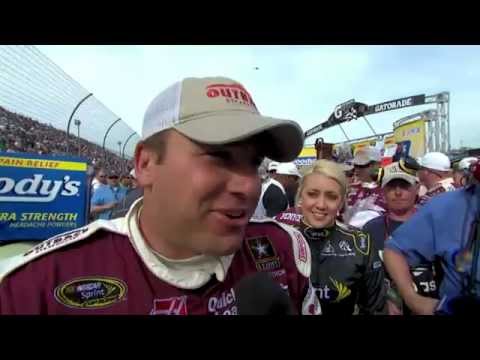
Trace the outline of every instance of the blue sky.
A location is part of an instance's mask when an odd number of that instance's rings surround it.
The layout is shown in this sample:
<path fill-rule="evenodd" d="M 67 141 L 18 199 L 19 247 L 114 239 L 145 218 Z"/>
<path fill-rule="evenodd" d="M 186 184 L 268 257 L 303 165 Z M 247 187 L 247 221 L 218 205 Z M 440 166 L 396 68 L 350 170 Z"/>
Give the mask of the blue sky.
<path fill-rule="evenodd" d="M 161 91 L 172 83 L 184 77 L 195 76 L 223 76 L 230 77 L 243 83 L 252 95 L 262 114 L 296 120 L 305 131 L 326 120 L 336 105 L 350 99 L 369 104 L 374 104 L 403 97 L 420 94 L 432 95 L 444 91 L 449 91 L 451 98 L 450 109 L 451 139 L 452 149 L 461 145 L 480 147 L 480 131 L 476 130 L 478 104 L 480 100 L 480 46 L 237 46 L 57 46 L 36 46 L 42 52 L 100 100 L 135 130 L 140 131 L 144 112 L 150 101 Z M 392 122 L 405 116 L 433 108 L 431 104 L 367 116 L 377 133 L 392 131 Z M 351 139 L 372 134 L 362 119 L 346 124 L 344 128 Z M 328 142 L 338 142 L 346 140 L 340 129 L 336 127 L 318 134 Z M 315 141 L 313 136 L 306 143 Z"/>

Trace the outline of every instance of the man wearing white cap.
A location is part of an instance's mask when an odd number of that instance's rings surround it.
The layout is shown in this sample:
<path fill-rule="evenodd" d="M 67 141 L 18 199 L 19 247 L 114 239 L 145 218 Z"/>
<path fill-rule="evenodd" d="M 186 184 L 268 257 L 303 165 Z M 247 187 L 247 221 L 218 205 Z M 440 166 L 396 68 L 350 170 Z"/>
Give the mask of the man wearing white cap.
<path fill-rule="evenodd" d="M 380 160 L 380 155 L 375 148 L 370 147 L 356 152 L 353 162 L 354 170 L 356 181 L 350 185 L 347 197 L 347 206 L 343 216 L 343 221 L 348 224 L 360 228 L 369 220 L 382 214 L 385 210 L 385 203 L 382 191 L 374 179 L 378 169 Z"/>
<path fill-rule="evenodd" d="M 298 181 L 301 176 L 296 165 L 292 162 L 278 164 L 276 168 L 276 173 L 272 175 L 272 178 L 263 184 L 261 194 L 253 218 L 258 219 L 262 219 L 266 217 L 272 218 L 294 204 L 294 199 L 296 191 L 298 185 Z"/>
<path fill-rule="evenodd" d="M 308 245 L 299 231 L 272 221 L 249 223 L 260 194 L 260 180 L 258 168 L 264 157 L 279 161 L 293 161 L 303 148 L 303 132 L 296 122 L 265 117 L 260 114 L 251 96 L 241 84 L 231 79 L 216 76 L 212 78 L 187 78 L 174 84 L 159 94 L 150 104 L 144 116 L 142 138 L 135 150 L 135 171 L 139 184 L 144 190 L 144 196 L 134 202 L 126 216 L 112 221 L 97 221 L 87 226 L 48 240 L 0 268 L 0 314 L 149 314 L 154 315 L 235 314 L 239 312 L 235 290 L 240 280 L 259 271 L 268 272 L 278 288 L 287 290 L 295 312 L 319 314 L 319 306 L 309 287 L 311 258 Z"/>
<path fill-rule="evenodd" d="M 440 152 L 431 152 L 426 154 L 421 158 L 419 160 L 420 169 L 418 175 L 420 182 L 426 189 L 426 193 L 420 197 L 419 204 L 423 205 L 427 202 L 434 196 L 441 193 L 456 190 L 452 176 L 451 178 L 451 164 L 449 158 L 444 154 Z"/>
<path fill-rule="evenodd" d="M 453 172 L 453 176 L 454 184 L 456 188 L 461 188 L 467 185 L 467 182 L 469 170 L 470 166 L 478 161 L 479 160 L 475 157 L 465 157 L 458 162 L 454 166 Z"/>
<path fill-rule="evenodd" d="M 385 242 L 395 229 L 408 220 L 416 211 L 416 203 L 419 185 L 415 170 L 407 168 L 402 160 L 386 166 L 382 171 L 381 184 L 386 202 L 386 213 L 369 221 L 363 226 L 363 230 L 368 232 L 372 238 L 377 249 L 379 249 L 382 260 L 383 258 L 383 251 Z M 419 266 L 411 270 L 413 280 L 418 293 L 424 296 L 436 297 L 436 286 L 429 286 L 435 283 L 432 267 L 426 264 L 423 266 Z M 407 311 L 402 302 L 396 290 L 388 284 L 388 303 L 389 314 L 394 315 L 399 315 Z M 421 286 L 424 282 L 428 282 L 429 287 Z"/>
<path fill-rule="evenodd" d="M 267 171 L 270 176 L 273 176 L 276 172 L 277 168 L 279 164 L 278 162 L 274 161 L 270 161 L 268 165 Z"/>

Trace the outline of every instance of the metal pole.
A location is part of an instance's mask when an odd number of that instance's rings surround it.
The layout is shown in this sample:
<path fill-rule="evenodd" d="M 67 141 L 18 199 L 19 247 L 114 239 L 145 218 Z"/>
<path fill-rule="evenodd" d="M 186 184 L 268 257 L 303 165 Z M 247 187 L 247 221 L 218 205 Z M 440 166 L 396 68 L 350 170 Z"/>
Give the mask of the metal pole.
<path fill-rule="evenodd" d="M 93 93 L 89 93 L 89 94 L 79 101 L 79 102 L 75 107 L 72 112 L 69 118 L 67 126 L 66 140 L 67 140 L 66 152 L 68 153 L 69 151 L 69 134 L 71 122 L 74 115 L 77 110 L 82 103 L 91 96 L 93 95 Z"/>
<path fill-rule="evenodd" d="M 447 144 L 448 152 L 452 151 L 451 150 L 451 144 L 450 139 L 451 141 L 450 134 L 450 94 L 451 93 L 447 92 L 447 107 L 446 105 L 447 111 L 446 119 L 447 123 Z"/>
<path fill-rule="evenodd" d="M 122 158 L 124 158 L 125 152 L 125 148 L 128 142 L 133 136 L 134 134 L 135 136 L 136 132 L 133 132 L 133 133 L 129 135 L 129 137 L 125 140 L 122 151 Z"/>
<path fill-rule="evenodd" d="M 377 135 L 377 134 L 369 122 L 366 118 L 365 116 L 362 116 L 365 121 L 372 131 L 375 136 Z"/>
<path fill-rule="evenodd" d="M 102 146 L 104 154 L 104 161 L 106 157 L 106 152 L 105 147 L 106 139 L 108 135 L 108 134 L 114 125 L 122 119 L 120 118 L 119 118 L 111 124 L 107 130 L 104 136 L 103 142 Z"/>
<path fill-rule="evenodd" d="M 342 131 L 347 140 L 347 141 L 351 141 L 350 140 L 346 133 L 341 124 L 338 124 L 338 125 Z"/>
<path fill-rule="evenodd" d="M 440 124 L 441 120 L 441 107 L 440 103 L 437 103 L 437 114 L 435 122 L 435 147 L 434 151 L 442 151 L 440 146 L 441 128 Z"/>
<path fill-rule="evenodd" d="M 77 126 L 77 133 L 78 149 L 78 155 L 80 156 L 81 151 L 80 134 L 80 121 Z"/>

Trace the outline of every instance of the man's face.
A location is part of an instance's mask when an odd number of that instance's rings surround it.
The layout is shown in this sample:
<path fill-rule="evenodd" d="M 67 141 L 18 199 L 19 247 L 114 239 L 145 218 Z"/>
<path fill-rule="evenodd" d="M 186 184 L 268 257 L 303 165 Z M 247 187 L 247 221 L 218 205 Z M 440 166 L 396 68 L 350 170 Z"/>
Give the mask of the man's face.
<path fill-rule="evenodd" d="M 185 249 L 195 254 L 225 255 L 233 253 L 241 246 L 247 224 L 256 207 L 260 195 L 261 183 L 258 173 L 258 168 L 264 157 L 252 143 L 240 143 L 223 146 L 212 146 L 195 143 L 176 131 L 171 131 L 166 140 L 166 151 L 160 163 L 150 162 L 146 165 L 139 165 L 144 157 L 157 156 L 149 150 L 143 149 L 137 157 L 137 178 L 140 185 L 144 187 L 144 206 L 145 218 L 151 217 L 157 219 L 154 225 L 156 234 L 164 241 L 168 241 L 170 246 Z"/>
<path fill-rule="evenodd" d="M 97 175 L 97 178 L 99 182 L 103 184 L 107 184 L 107 177 L 105 171 L 101 170 L 100 170 Z"/>
<path fill-rule="evenodd" d="M 297 176 L 281 174 L 277 174 L 276 177 L 279 182 L 283 185 L 286 191 L 295 193 L 297 190 L 299 182 L 299 178 Z"/>
<path fill-rule="evenodd" d="M 428 189 L 432 188 L 441 178 L 436 172 L 431 170 L 427 168 L 420 168 L 420 169 L 417 173 L 420 183 L 426 187 Z"/>
<path fill-rule="evenodd" d="M 130 187 L 131 181 L 130 177 L 124 176 L 121 181 L 122 186 L 126 187 Z"/>
<path fill-rule="evenodd" d="M 119 183 L 119 181 L 118 176 L 114 175 L 113 176 L 109 176 L 108 179 L 108 184 L 113 187 L 117 187 Z"/>
<path fill-rule="evenodd" d="M 371 177 L 371 173 L 374 166 L 374 163 L 370 163 L 366 165 L 354 165 L 354 172 L 356 177 L 358 181 L 365 182 L 370 182 L 372 181 Z"/>
<path fill-rule="evenodd" d="M 460 187 L 465 186 L 467 180 L 465 175 L 463 171 L 459 170 L 458 170 L 453 173 L 453 178 L 455 186 Z"/>
<path fill-rule="evenodd" d="M 418 191 L 418 185 L 412 185 L 406 181 L 401 179 L 394 179 L 387 183 L 383 190 L 384 191 L 385 199 L 387 204 L 387 208 L 389 211 L 400 212 L 407 211 L 413 208 L 415 204 L 416 198 Z"/>

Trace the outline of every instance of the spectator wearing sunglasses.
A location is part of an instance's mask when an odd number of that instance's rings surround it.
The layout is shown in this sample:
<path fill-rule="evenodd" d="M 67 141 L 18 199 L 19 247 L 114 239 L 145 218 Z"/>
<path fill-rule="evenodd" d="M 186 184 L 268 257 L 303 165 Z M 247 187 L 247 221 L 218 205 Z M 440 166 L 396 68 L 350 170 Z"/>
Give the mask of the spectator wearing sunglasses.
<path fill-rule="evenodd" d="M 95 170 L 95 175 L 92 181 L 91 185 L 91 189 L 92 193 L 101 185 L 99 184 L 107 184 L 107 177 L 105 169 L 100 167 L 96 167 Z"/>
<path fill-rule="evenodd" d="M 93 219 L 100 219 L 107 220 L 111 219 L 112 210 L 117 204 L 121 199 L 121 195 L 119 192 L 118 179 L 118 175 L 112 174 L 108 175 L 108 183 L 107 181 L 105 172 L 99 174 L 103 177 L 99 177 L 100 184 L 98 186 L 93 192 L 91 200 L 90 212 Z"/>

